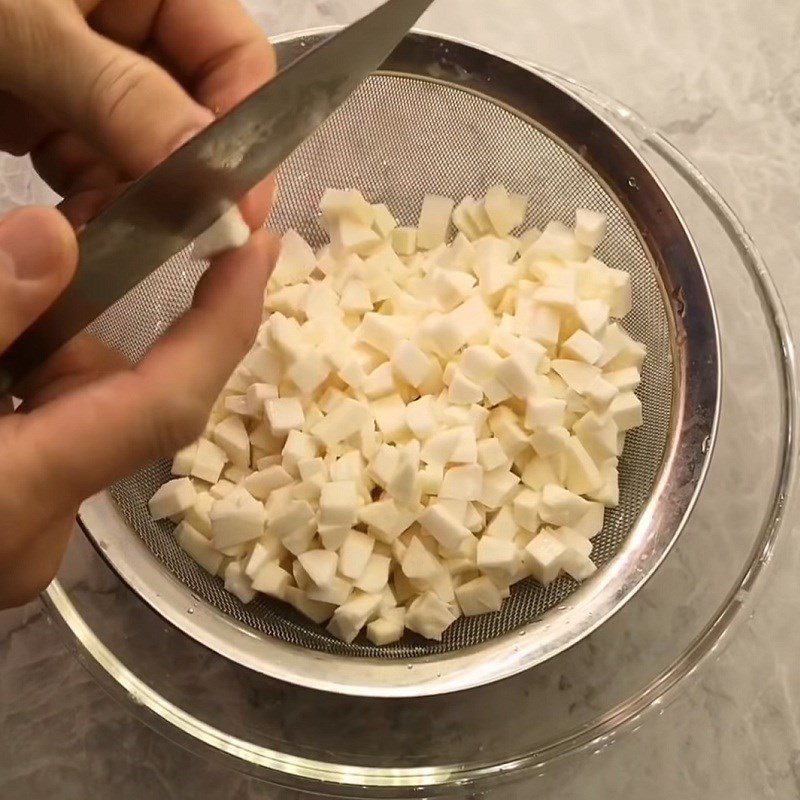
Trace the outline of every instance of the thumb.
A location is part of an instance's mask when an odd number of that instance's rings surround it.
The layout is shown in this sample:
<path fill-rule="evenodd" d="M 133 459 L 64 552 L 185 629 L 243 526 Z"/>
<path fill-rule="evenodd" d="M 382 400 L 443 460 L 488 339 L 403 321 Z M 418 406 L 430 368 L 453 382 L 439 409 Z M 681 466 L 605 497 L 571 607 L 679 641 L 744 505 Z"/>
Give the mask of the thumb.
<path fill-rule="evenodd" d="M 69 10 L 70 4 L 62 4 L 46 13 L 29 9 L 26 3 L 10 4 L 10 20 L 5 21 L 3 50 L 9 57 L 0 56 L 0 85 L 20 96 L 61 125 L 81 134 L 133 177 L 137 177 L 154 166 L 186 140 L 213 121 L 213 114 L 195 101 L 168 73 L 153 61 L 96 33 L 79 14 Z M 53 54 L 57 52 L 58 64 L 53 66 Z"/>
<path fill-rule="evenodd" d="M 71 280 L 77 264 L 78 254 L 77 242 L 73 231 L 66 219 L 56 209 L 31 207 L 16 211 L 0 220 L 0 353 L 4 350 L 34 321 L 50 306 Z"/>

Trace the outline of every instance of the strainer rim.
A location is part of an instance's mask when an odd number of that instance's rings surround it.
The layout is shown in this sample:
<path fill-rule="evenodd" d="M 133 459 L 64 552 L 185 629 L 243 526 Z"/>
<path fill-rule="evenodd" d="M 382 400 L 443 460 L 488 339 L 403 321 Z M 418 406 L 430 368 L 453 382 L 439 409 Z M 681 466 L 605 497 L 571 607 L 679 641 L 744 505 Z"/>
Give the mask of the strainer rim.
<path fill-rule="evenodd" d="M 136 536 L 126 543 L 125 559 L 116 558 L 102 531 L 112 530 L 118 510 L 108 494 L 98 496 L 82 507 L 79 522 L 107 562 L 142 599 L 190 637 L 209 647 L 209 627 L 229 642 L 232 629 L 246 646 L 257 641 L 259 647 L 269 646 L 271 657 L 265 659 L 262 651 L 256 660 L 238 650 L 236 659 L 231 657 L 229 647 L 211 648 L 225 657 L 279 679 L 319 690 L 380 697 L 420 696 L 457 691 L 499 680 L 531 667 L 577 643 L 618 610 L 650 578 L 676 541 L 693 507 L 708 468 L 717 431 L 721 394 L 721 358 L 718 325 L 708 280 L 687 226 L 657 177 L 624 136 L 580 100 L 529 65 L 453 38 L 416 32 L 408 38 L 433 45 L 448 43 L 517 67 L 529 78 L 536 79 L 565 94 L 627 149 L 628 156 L 648 177 L 670 208 L 688 244 L 709 305 L 715 375 L 710 395 L 713 399 L 703 430 L 707 445 L 700 460 L 690 471 L 692 490 L 670 540 L 644 568 L 637 567 L 635 583 L 625 586 L 614 602 L 555 647 L 536 657 L 530 657 L 532 636 L 522 640 L 517 631 L 496 638 L 477 647 L 415 660 L 412 669 L 407 671 L 398 662 L 324 654 L 279 641 L 223 617 L 217 610 L 191 596 L 191 592 L 170 573 L 169 585 L 176 593 L 167 613 L 163 600 L 158 608 L 149 599 L 147 572 L 154 569 L 163 578 L 165 569 Z M 674 424 L 656 486 L 660 486 L 675 445 Z M 131 562 L 131 546 L 143 552 L 135 570 L 119 570 L 117 561 Z M 477 651 L 486 668 L 477 670 L 473 663 L 460 670 L 453 665 L 472 661 Z M 391 681 L 368 679 L 376 670 L 382 674 L 391 669 L 396 679 Z M 527 627 L 547 625 L 548 613 Z M 296 41 L 307 34 L 293 34 L 277 41 Z M 332 667 L 344 665 L 331 678 Z M 314 664 L 313 675 L 307 672 L 309 662 Z M 514 659 L 508 658 L 509 646 L 513 647 Z M 617 201 L 622 199 L 616 191 L 611 194 Z M 443 674 L 442 664 L 447 664 L 447 675 Z M 588 589 L 583 586 L 575 595 Z"/>

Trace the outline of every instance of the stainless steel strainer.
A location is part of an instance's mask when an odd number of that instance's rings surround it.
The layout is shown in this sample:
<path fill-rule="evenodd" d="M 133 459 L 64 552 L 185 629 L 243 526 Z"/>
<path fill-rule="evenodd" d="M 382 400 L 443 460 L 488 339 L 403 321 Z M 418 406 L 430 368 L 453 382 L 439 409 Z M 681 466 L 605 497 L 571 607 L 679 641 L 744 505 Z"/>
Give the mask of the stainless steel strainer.
<path fill-rule="evenodd" d="M 280 199 L 271 223 L 278 229 L 294 227 L 316 244 L 323 241 L 316 208 L 325 187 L 359 187 L 370 199 L 387 202 L 407 225 L 416 221 L 424 192 L 478 196 L 496 182 L 533 197 L 530 226 L 557 219 L 571 225 L 575 209 L 585 205 L 608 213 L 611 231 L 599 253 L 604 262 L 632 273 L 635 308 L 624 324 L 648 349 L 640 392 L 646 424 L 629 435 L 621 465 L 621 507 L 609 513 L 592 555 L 602 569 L 581 587 L 564 576 L 546 589 L 531 580 L 518 585 L 499 613 L 459 620 L 438 644 L 409 634 L 397 645 L 379 649 L 360 639 L 348 646 L 284 605 L 263 598 L 245 607 L 182 552 L 171 535 L 171 525 L 151 522 L 145 502 L 168 476 L 168 463 L 154 464 L 84 504 L 79 517 L 87 532 L 119 574 L 149 605 L 196 640 L 261 673 L 306 686 L 339 692 L 379 696 L 431 694 L 477 686 L 533 666 L 574 644 L 621 607 L 655 570 L 680 532 L 700 489 L 716 431 L 720 378 L 718 330 L 708 285 L 692 240 L 663 187 L 624 139 L 573 97 L 526 67 L 466 44 L 414 33 L 355 95 L 281 170 Z M 204 266 L 181 253 L 102 317 L 94 326 L 95 334 L 136 360 L 187 305 Z M 281 58 L 289 59 L 325 34 L 314 33 L 290 38 L 278 44 Z"/>

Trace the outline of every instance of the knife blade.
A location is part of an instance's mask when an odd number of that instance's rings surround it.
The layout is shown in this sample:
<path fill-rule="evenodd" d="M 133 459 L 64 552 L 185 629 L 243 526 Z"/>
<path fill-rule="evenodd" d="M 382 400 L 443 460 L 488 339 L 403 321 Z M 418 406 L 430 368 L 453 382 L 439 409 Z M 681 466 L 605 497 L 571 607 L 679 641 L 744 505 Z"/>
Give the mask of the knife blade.
<path fill-rule="evenodd" d="M 79 262 L 74 280 L 57 301 L 0 356 L 0 396 L 98 317 L 165 262 L 186 247 L 215 220 L 282 163 L 301 144 L 383 63 L 434 0 L 389 0 L 374 11 L 312 49 L 133 184 L 86 226 L 79 238 Z"/>

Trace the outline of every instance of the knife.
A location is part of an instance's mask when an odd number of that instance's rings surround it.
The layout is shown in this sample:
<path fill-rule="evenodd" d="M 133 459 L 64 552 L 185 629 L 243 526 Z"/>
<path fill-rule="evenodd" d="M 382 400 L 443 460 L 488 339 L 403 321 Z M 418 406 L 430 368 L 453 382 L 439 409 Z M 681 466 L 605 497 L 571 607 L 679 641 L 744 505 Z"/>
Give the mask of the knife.
<path fill-rule="evenodd" d="M 390 0 L 371 13 L 309 51 L 137 181 L 85 227 L 79 238 L 79 262 L 74 280 L 53 305 L 0 356 L 0 397 L 150 274 L 185 247 L 280 164 L 320 126 L 393 51 L 434 0 Z"/>

